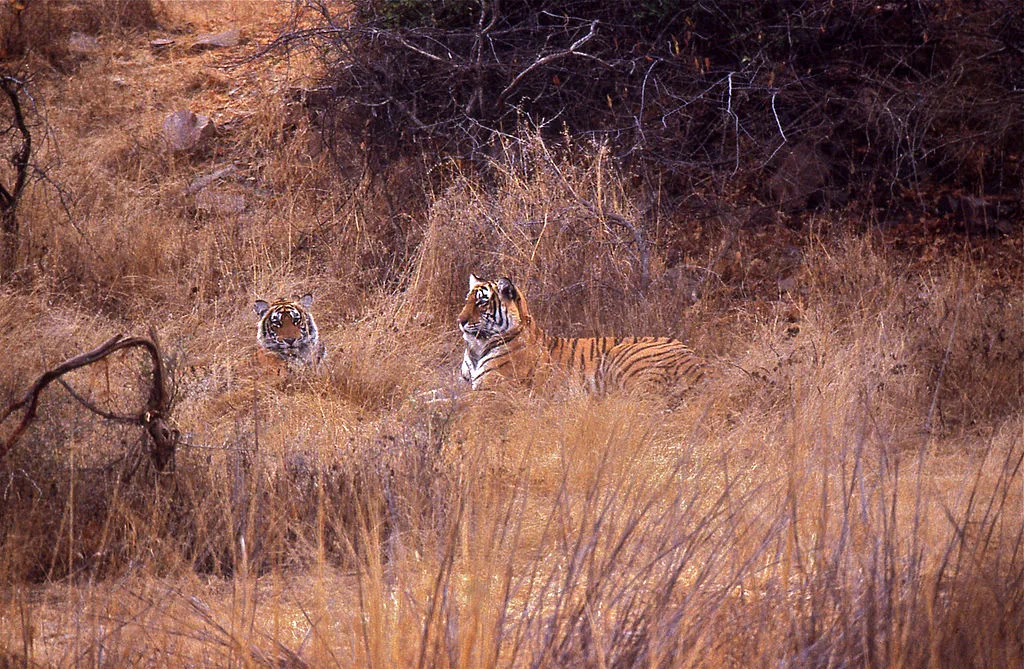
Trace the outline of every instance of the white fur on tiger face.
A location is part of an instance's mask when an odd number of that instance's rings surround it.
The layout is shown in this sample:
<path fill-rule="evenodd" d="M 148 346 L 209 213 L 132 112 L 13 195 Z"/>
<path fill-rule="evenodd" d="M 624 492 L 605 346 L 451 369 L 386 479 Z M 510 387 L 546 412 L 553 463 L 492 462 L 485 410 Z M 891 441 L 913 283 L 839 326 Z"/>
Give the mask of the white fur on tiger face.
<path fill-rule="evenodd" d="M 326 356 L 325 348 L 320 339 L 318 328 L 310 310 L 313 300 L 312 294 L 307 294 L 298 300 L 279 299 L 271 303 L 258 299 L 254 304 L 254 311 L 259 317 L 257 339 L 260 348 L 269 353 L 273 353 L 285 361 L 302 365 L 315 366 L 322 362 Z"/>
<path fill-rule="evenodd" d="M 457 321 L 466 345 L 460 374 L 476 390 L 493 388 L 509 380 L 532 386 L 546 379 L 554 369 L 583 380 L 590 389 L 599 393 L 613 387 L 629 391 L 643 390 L 674 395 L 695 384 L 705 374 L 706 366 L 684 343 L 670 337 L 646 336 L 607 336 L 584 338 L 565 338 L 547 334 L 534 320 L 530 313 L 525 296 L 507 276 L 496 281 L 482 280 L 471 273 L 466 301 Z"/>

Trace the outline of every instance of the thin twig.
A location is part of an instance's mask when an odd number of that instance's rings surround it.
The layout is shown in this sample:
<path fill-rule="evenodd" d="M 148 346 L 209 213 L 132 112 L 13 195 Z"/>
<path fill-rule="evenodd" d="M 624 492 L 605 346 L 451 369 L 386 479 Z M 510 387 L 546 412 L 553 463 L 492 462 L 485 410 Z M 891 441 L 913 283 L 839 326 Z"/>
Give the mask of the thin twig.
<path fill-rule="evenodd" d="M 137 423 L 137 417 L 117 414 L 101 409 L 77 393 L 70 384 L 66 382 L 63 378 L 58 378 L 57 382 L 65 388 L 69 394 L 87 409 L 108 420 L 117 422 L 133 424 Z"/>
<path fill-rule="evenodd" d="M 500 108 L 508 93 L 529 73 L 537 68 L 555 60 L 571 56 L 586 56 L 594 58 L 588 54 L 577 53 L 577 49 L 596 35 L 597 20 L 591 21 L 589 32 L 571 45 L 568 49 L 551 54 L 540 58 L 516 75 L 510 83 L 502 90 L 497 99 L 495 107 Z"/>

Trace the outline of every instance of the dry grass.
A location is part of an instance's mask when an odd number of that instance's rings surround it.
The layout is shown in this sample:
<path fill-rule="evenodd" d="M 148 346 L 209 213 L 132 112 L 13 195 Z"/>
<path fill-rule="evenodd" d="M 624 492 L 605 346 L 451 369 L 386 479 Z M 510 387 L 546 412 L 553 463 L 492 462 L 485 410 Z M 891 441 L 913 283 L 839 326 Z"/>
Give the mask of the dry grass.
<path fill-rule="evenodd" d="M 20 280 L 0 290 L 0 318 L 10 363 L 0 368 L 0 401 L 17 397 L 42 370 L 121 331 L 139 335 L 154 326 L 169 356 L 177 393 L 172 417 L 186 439 L 171 475 L 141 471 L 127 484 L 117 478 L 136 432 L 90 415 L 57 387 L 45 393 L 38 423 L 0 464 L 0 664 L 260 666 L 1019 666 L 1024 659 L 1024 527 L 1021 239 L 946 252 L 932 263 L 895 250 L 885 237 L 768 231 L 796 245 L 755 244 L 764 231 L 747 231 L 725 246 L 726 226 L 706 228 L 704 244 L 683 247 L 677 222 L 654 220 L 635 185 L 599 147 L 546 145 L 527 131 L 494 160 L 488 181 L 458 173 L 416 208 L 397 210 L 381 186 L 333 175 L 306 119 L 285 114 L 285 92 L 308 76 L 309 63 L 267 63 L 220 71 L 217 54 L 153 54 L 124 35 L 104 38 L 103 53 L 78 63 L 75 76 L 50 72 L 36 81 L 54 133 L 38 157 L 71 197 L 68 218 L 51 189 L 37 185 L 24 204 Z M 541 394 L 466 395 L 452 378 L 461 347 L 453 322 L 469 271 L 515 276 L 545 326 L 557 333 L 636 332 L 679 335 L 712 359 L 717 373 L 682 406 L 618 396 L 595 398 L 571 388 Z M 309 291 L 328 349 L 328 373 L 271 384 L 253 377 L 253 300 Z M 212 30 L 237 22 L 256 36 L 283 13 L 260 3 L 165 3 L 156 15 L 173 30 Z M 67 379 L 99 404 L 125 411 L 135 408 L 146 369 L 130 356 Z M 158 138 L 163 115 L 182 106 L 214 115 L 226 130 L 201 154 L 173 155 Z M 201 211 L 186 190 L 192 180 L 232 162 L 238 171 L 221 186 L 246 198 L 238 216 Z"/>

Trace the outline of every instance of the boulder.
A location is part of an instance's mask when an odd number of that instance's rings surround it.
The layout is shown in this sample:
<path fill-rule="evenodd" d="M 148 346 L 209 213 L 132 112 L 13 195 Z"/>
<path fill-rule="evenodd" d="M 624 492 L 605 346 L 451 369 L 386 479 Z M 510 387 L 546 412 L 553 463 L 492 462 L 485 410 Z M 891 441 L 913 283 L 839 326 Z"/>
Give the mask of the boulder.
<path fill-rule="evenodd" d="M 188 110 L 178 110 L 167 117 L 163 124 L 163 132 L 165 140 L 172 151 L 181 152 L 193 150 L 216 135 L 216 127 L 209 117 L 202 115 L 198 115 Z"/>
<path fill-rule="evenodd" d="M 198 35 L 193 42 L 190 48 L 193 51 L 201 51 L 219 48 L 234 47 L 238 45 L 240 41 L 240 29 L 234 29 L 218 33 L 206 33 Z"/>
<path fill-rule="evenodd" d="M 83 54 L 88 54 L 98 51 L 100 47 L 98 38 L 78 32 L 72 32 L 69 37 L 68 42 L 69 50 L 74 53 Z"/>
<path fill-rule="evenodd" d="M 211 187 L 202 190 L 195 195 L 194 206 L 196 212 L 204 214 L 228 217 L 243 213 L 246 208 L 246 199 L 242 193 L 226 189 Z"/>

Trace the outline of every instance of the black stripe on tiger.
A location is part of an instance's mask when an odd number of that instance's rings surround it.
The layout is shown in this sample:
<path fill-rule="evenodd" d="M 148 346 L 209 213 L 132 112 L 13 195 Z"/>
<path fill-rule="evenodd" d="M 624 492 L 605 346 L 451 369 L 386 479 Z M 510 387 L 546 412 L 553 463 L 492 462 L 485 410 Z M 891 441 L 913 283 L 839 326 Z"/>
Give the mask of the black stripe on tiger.
<path fill-rule="evenodd" d="M 624 337 L 564 338 L 546 334 L 534 321 L 522 292 L 507 277 L 494 281 L 482 280 L 471 274 L 466 302 L 458 317 L 458 324 L 466 345 L 462 366 L 462 377 L 476 389 L 492 387 L 507 379 L 532 385 L 540 383 L 554 370 L 581 378 L 593 391 L 601 392 L 610 387 L 629 389 L 658 385 L 684 388 L 700 380 L 706 365 L 680 341 L 666 337 L 633 336 Z"/>
<path fill-rule="evenodd" d="M 322 362 L 326 356 L 326 349 L 320 338 L 316 322 L 310 310 L 313 300 L 312 294 L 307 294 L 297 300 L 293 300 L 281 298 L 271 303 L 261 300 L 254 301 L 253 309 L 259 318 L 257 326 L 257 342 L 261 350 L 286 362 L 304 366 L 315 366 Z"/>

